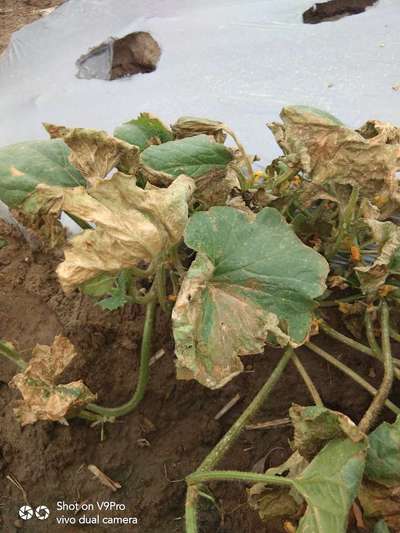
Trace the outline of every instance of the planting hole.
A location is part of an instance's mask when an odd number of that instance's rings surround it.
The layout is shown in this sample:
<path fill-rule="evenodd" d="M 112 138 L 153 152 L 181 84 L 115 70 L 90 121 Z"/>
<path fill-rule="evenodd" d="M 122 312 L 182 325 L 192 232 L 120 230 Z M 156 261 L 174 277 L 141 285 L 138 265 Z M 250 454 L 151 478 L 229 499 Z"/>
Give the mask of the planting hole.
<path fill-rule="evenodd" d="M 375 4 L 378 0 L 331 0 L 321 3 L 315 3 L 307 10 L 303 14 L 303 23 L 314 24 L 326 21 L 334 21 L 346 16 L 358 14 L 364 12 L 369 7 Z"/>
<path fill-rule="evenodd" d="M 77 64 L 78 70 L 77 77 L 85 79 L 95 79 L 112 80 L 141 73 L 149 73 L 155 70 L 161 55 L 161 49 L 156 40 L 152 37 L 150 33 L 141 31 L 131 33 L 121 38 L 117 39 L 111 38 L 97 46 L 89 50 L 89 52 L 78 59 Z"/>

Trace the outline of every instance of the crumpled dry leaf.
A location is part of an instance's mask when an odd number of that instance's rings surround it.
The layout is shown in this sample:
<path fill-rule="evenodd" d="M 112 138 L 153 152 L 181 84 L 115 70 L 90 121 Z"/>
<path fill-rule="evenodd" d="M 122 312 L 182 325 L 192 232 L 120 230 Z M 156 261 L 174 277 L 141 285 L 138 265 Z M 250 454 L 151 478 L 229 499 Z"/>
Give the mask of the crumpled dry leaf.
<path fill-rule="evenodd" d="M 368 292 L 375 291 L 380 287 L 384 285 L 387 277 L 390 273 L 391 267 L 397 269 L 400 264 L 400 259 L 399 255 L 400 249 L 400 227 L 390 221 L 382 222 L 372 219 L 367 219 L 366 222 L 371 230 L 374 241 L 379 245 L 380 249 L 379 255 L 372 265 L 355 267 L 363 292 Z"/>
<path fill-rule="evenodd" d="M 189 137 L 201 134 L 211 135 L 219 143 L 224 143 L 226 136 L 224 132 L 225 125 L 222 122 L 203 118 L 187 116 L 182 116 L 171 126 L 172 131 L 177 139 Z"/>
<path fill-rule="evenodd" d="M 333 116 L 313 108 L 302 106 L 290 106 L 283 108 L 281 114 L 283 124 L 273 123 L 268 125 L 284 152 L 287 163 L 300 165 L 301 169 L 313 180 L 305 189 L 308 197 L 319 198 L 321 193 L 320 186 L 334 182 L 338 184 L 359 185 L 363 196 L 371 198 L 378 194 L 385 196 L 385 201 L 400 201 L 400 196 L 396 173 L 400 168 L 400 144 L 387 144 L 389 138 L 392 142 L 398 140 L 398 132 L 393 133 L 395 127 L 381 123 L 375 126 L 379 134 L 370 138 L 366 138 L 358 132 L 346 127 Z M 365 136 L 368 128 L 362 130 Z"/>
<path fill-rule="evenodd" d="M 400 144 L 400 128 L 395 126 L 391 124 L 376 120 L 369 120 L 362 126 L 358 129 L 356 131 L 361 134 L 364 138 L 369 140 L 372 143 L 381 144 L 379 143 L 394 144 Z"/>
<path fill-rule="evenodd" d="M 396 532 L 400 531 L 400 486 L 387 487 L 370 481 L 364 480 L 359 490 L 358 497 L 366 517 L 375 519 L 384 518 L 386 524 Z"/>
<path fill-rule="evenodd" d="M 261 520 L 266 523 L 272 520 L 278 519 L 283 520 L 290 518 L 299 518 L 304 507 L 304 498 L 293 488 L 274 486 L 269 486 L 262 483 L 257 483 L 247 490 L 248 503 L 251 508 L 258 512 Z M 309 463 L 296 451 L 281 466 L 270 468 L 264 473 L 267 475 L 282 475 L 286 474 L 288 478 L 294 478 L 302 473 Z"/>
<path fill-rule="evenodd" d="M 323 447 L 327 442 L 333 439 L 343 437 L 348 437 L 351 441 L 356 443 L 362 441 L 366 436 L 360 431 L 351 419 L 342 413 L 328 409 L 324 407 L 314 406 L 304 407 L 293 403 L 289 411 L 289 415 L 292 421 L 294 428 L 294 435 L 293 448 L 308 460 L 311 460 Z"/>
<path fill-rule="evenodd" d="M 66 417 L 80 409 L 88 403 L 95 401 L 96 397 L 81 380 L 58 385 L 57 381 L 64 370 L 70 364 L 77 354 L 73 345 L 66 337 L 56 336 L 52 346 L 38 345 L 32 350 L 32 357 L 27 367 L 23 372 L 16 374 L 10 382 L 10 386 L 17 388 L 22 395 L 23 399 L 18 401 L 14 413 L 22 426 L 41 420 L 51 420 L 66 424 Z"/>
<path fill-rule="evenodd" d="M 96 228 L 84 231 L 70 240 L 69 245 L 65 252 L 65 261 L 58 266 L 57 271 L 61 285 L 67 294 L 83 283 L 103 273 L 116 273 L 122 269 L 151 263 L 159 258 L 161 254 L 180 241 L 188 219 L 188 202 L 194 190 L 194 181 L 186 176 L 179 176 L 168 188 L 160 189 L 153 186 L 147 190 L 137 186 L 134 178 L 117 172 L 109 179 L 95 181 L 89 191 L 82 187 L 71 188 L 53 187 L 39 185 L 28 200 L 31 210 L 51 212 L 55 217 L 62 210 L 96 224 Z"/>
<path fill-rule="evenodd" d="M 182 236 L 188 217 L 188 201 L 194 189 L 194 184 L 191 178 L 184 176 L 179 177 L 167 189 L 159 189 L 153 186 L 148 191 L 137 187 L 134 179 L 121 173 L 117 173 L 109 180 L 98 180 L 90 190 L 90 193 L 81 187 L 66 189 L 58 187 L 38 186 L 30 202 L 55 214 L 63 210 L 96 224 L 96 230 L 87 230 L 73 238 L 65 252 L 65 261 L 56 269 L 65 292 L 69 292 L 82 283 L 104 272 L 114 272 L 144 263 L 149 264 L 168 248 L 178 243 Z"/>
<path fill-rule="evenodd" d="M 63 126 L 57 126 L 52 124 L 44 123 L 44 127 L 49 133 L 51 138 L 61 138 L 68 146 L 71 150 L 69 157 L 70 163 L 81 172 L 90 185 L 94 185 L 97 179 L 104 179 L 110 172 L 113 168 L 117 167 L 127 174 L 135 174 L 139 167 L 139 148 L 126 142 L 111 136 L 105 132 L 92 129 L 78 128 L 67 128 Z"/>

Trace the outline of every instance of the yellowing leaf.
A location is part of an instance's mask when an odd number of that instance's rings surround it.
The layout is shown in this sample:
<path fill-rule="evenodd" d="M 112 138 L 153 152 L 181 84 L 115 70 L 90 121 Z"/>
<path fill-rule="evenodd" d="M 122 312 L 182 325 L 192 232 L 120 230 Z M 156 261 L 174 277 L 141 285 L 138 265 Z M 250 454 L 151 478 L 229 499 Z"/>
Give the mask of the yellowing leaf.
<path fill-rule="evenodd" d="M 60 282 L 65 292 L 69 292 L 83 283 L 105 273 L 117 273 L 122 269 L 151 263 L 159 258 L 161 254 L 180 241 L 188 218 L 188 202 L 194 189 L 194 181 L 186 176 L 179 176 L 168 188 L 160 189 L 153 186 L 147 190 L 138 187 L 134 179 L 121 173 L 116 173 L 109 179 L 96 181 L 89 191 L 82 187 L 68 189 L 39 185 L 29 201 L 39 210 L 51 211 L 56 216 L 62 209 L 96 225 L 95 229 L 85 231 L 70 240 L 70 244 L 65 251 L 65 261 L 59 265 L 57 271 Z"/>
<path fill-rule="evenodd" d="M 305 342 L 309 335 L 315 303 L 314 299 L 324 292 L 328 266 L 326 260 L 316 252 L 302 243 L 277 210 L 272 208 L 265 208 L 254 217 L 229 207 L 213 207 L 207 212 L 199 212 L 192 216 L 185 232 L 185 243 L 198 252 L 184 280 L 173 311 L 173 326 L 177 359 L 177 376 L 181 379 L 195 379 L 209 388 L 220 388 L 243 370 L 243 366 L 239 356 L 260 353 L 268 340 L 283 346 L 289 344 L 297 346 Z"/>
<path fill-rule="evenodd" d="M 24 372 L 16 374 L 9 384 L 18 389 L 24 400 L 19 400 L 14 410 L 15 414 L 22 426 L 41 420 L 48 420 L 66 423 L 65 417 L 79 410 L 88 403 L 93 402 L 96 398 L 81 380 L 65 384 L 56 383 L 61 374 L 77 355 L 74 347 L 68 339 L 58 335 L 54 340 L 52 346 L 38 345 L 32 350 L 32 357 Z"/>
<path fill-rule="evenodd" d="M 92 129 L 76 128 L 66 128 L 62 126 L 57 126 L 45 123 L 44 126 L 52 138 L 57 138 L 61 137 L 71 150 L 69 157 L 69 162 L 76 167 L 92 186 L 97 179 L 102 179 L 106 177 L 113 168 L 117 167 L 124 172 L 128 174 L 135 174 L 139 166 L 139 148 L 121 140 L 110 136 L 105 132 Z"/>
<path fill-rule="evenodd" d="M 400 153 L 399 134 L 394 132 L 392 125 L 379 125 L 379 134 L 366 138 L 358 132 L 348 128 L 334 117 L 317 109 L 303 106 L 290 106 L 283 108 L 281 114 L 283 124 L 273 123 L 268 125 L 285 154 L 285 159 L 293 164 L 298 164 L 302 170 L 312 178 L 310 189 L 320 193 L 318 186 L 327 185 L 333 181 L 338 184 L 360 185 L 362 196 L 373 198 L 377 193 L 384 193 L 387 198 L 399 202 L 400 197 L 396 173 L 400 168 Z"/>

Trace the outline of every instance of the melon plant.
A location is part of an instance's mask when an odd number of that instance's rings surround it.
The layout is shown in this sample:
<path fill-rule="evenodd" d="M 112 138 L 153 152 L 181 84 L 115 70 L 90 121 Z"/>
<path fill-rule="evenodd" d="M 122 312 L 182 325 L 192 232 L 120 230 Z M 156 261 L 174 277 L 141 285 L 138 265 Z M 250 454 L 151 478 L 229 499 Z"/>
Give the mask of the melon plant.
<path fill-rule="evenodd" d="M 125 404 L 112 408 L 96 403 L 96 396 L 81 380 L 60 385 L 58 377 L 77 355 L 69 339 L 57 336 L 51 346 L 36 346 L 28 363 L 5 338 L 0 343 L 0 353 L 19 368 L 11 383 L 22 394 L 14 413 L 23 426 L 43 419 L 67 423 L 73 416 L 104 424 L 130 413 L 145 396 L 157 308 L 171 316 L 175 346 L 177 379 L 194 379 L 212 390 L 221 388 L 243 371 L 243 357 L 262 352 L 265 346 L 282 347 L 281 360 L 248 407 L 194 473 L 187 477 L 186 532 L 198 532 L 197 510 L 199 497 L 208 497 L 205 486 L 208 481 L 240 481 L 250 483 L 248 502 L 264 522 L 279 519 L 288 531 L 345 533 L 355 500 L 365 522 L 376 532 L 400 530 L 400 509 L 395 497 L 400 489 L 400 409 L 389 398 L 394 379 L 400 379 L 400 360 L 392 355 L 392 341 L 399 341 L 400 264 L 399 187 L 396 173 L 400 170 L 400 128 L 374 120 L 354 131 L 324 111 L 302 106 L 288 106 L 281 111 L 282 122 L 268 125 L 283 153 L 263 169 L 255 170 L 255 157 L 248 155 L 232 129 L 220 121 L 184 116 L 169 128 L 148 112 L 117 127 L 113 135 L 97 130 L 45 124 L 50 140 L 30 141 L 0 148 L 0 199 L 8 205 L 15 218 L 26 227 L 32 247 L 62 247 L 65 255 L 56 272 L 64 292 L 80 291 L 111 312 L 129 303 L 145 306 L 139 373 L 135 392 Z M 291 361 L 309 390 L 312 406 L 292 405 L 289 414 L 294 428 L 293 453 L 285 463 L 262 474 L 215 469 L 239 435 L 266 400 Z M 301 346 L 340 370 L 371 394 L 371 404 L 357 425 L 343 414 L 326 408 L 296 349 Z M 319 330 L 381 364 L 384 374 L 378 390 L 318 344 Z M 70 238 L 59 221 L 62 212 L 81 226 L 81 232 Z M 397 418 L 391 423 L 376 424 L 384 404 Z M 333 311 L 344 320 L 342 331 L 336 330 L 330 322 Z"/>

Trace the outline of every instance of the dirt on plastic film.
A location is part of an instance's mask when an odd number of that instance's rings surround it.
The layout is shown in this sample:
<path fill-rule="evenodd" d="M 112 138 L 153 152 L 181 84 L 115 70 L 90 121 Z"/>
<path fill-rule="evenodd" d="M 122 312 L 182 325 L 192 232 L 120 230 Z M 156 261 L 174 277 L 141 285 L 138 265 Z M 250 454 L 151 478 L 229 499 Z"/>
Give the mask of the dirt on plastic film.
<path fill-rule="evenodd" d="M 135 412 L 104 427 L 104 441 L 99 426 L 92 428 L 87 421 L 73 419 L 68 426 L 43 422 L 21 429 L 11 409 L 19 394 L 6 385 L 15 372 L 14 364 L 0 359 L 0 505 L 0 530 L 8 533 L 30 531 L 37 533 L 102 531 L 107 532 L 175 533 L 184 531 L 185 476 L 192 472 L 237 418 L 265 381 L 276 364 L 281 352 L 267 348 L 264 354 L 245 358 L 247 371 L 220 390 L 211 391 L 195 382 L 176 381 L 169 319 L 159 313 L 154 341 L 154 353 L 162 347 L 167 353 L 151 367 L 151 378 L 145 398 Z M 135 383 L 143 317 L 142 309 L 131 305 L 114 312 L 105 312 L 77 292 L 67 298 L 60 289 L 54 269 L 63 254 L 32 252 L 17 230 L 0 221 L 0 236 L 9 243 L 0 250 L 0 337 L 11 341 L 28 359 L 31 348 L 37 343 L 50 344 L 56 334 L 66 335 L 78 348 L 80 356 L 65 375 L 65 381 L 80 377 L 96 393 L 101 404 L 115 406 L 127 400 Z M 267 528 L 247 506 L 244 484 L 222 483 L 209 484 L 220 511 L 205 499 L 200 512 L 200 532 L 205 533 L 277 533 L 281 530 L 275 524 Z M 265 467 L 278 465 L 290 455 L 291 426 L 265 430 L 246 430 L 219 467 L 250 470 L 261 460 Z M 307 369 L 317 385 L 326 406 L 343 412 L 357 421 L 368 406 L 370 398 L 364 391 L 316 356 L 305 350 L 299 352 Z M 134 516 L 138 518 L 138 525 L 91 526 L 57 525 L 55 521 L 57 501 L 94 503 L 109 500 L 124 504 L 127 511 L 104 512 L 99 515 Z M 312 403 L 294 366 L 290 365 L 257 418 L 257 422 L 285 417 L 292 402 L 307 405 Z M 326 338 L 316 341 L 377 386 L 381 376 L 379 367 L 373 361 Z M 50 508 L 50 518 L 43 522 L 18 520 L 18 509 L 25 503 L 23 493 L 9 478 L 18 481 L 26 493 L 26 499 L 31 506 L 45 505 Z M 102 485 L 86 468 L 92 463 L 122 487 L 115 492 Z M 217 422 L 214 415 L 237 393 L 242 397 L 238 404 Z M 397 384 L 393 393 L 394 402 L 400 395 L 400 390 Z M 383 417 L 391 422 L 394 416 L 385 410 Z M 63 513 L 78 517 L 84 513 Z"/>

